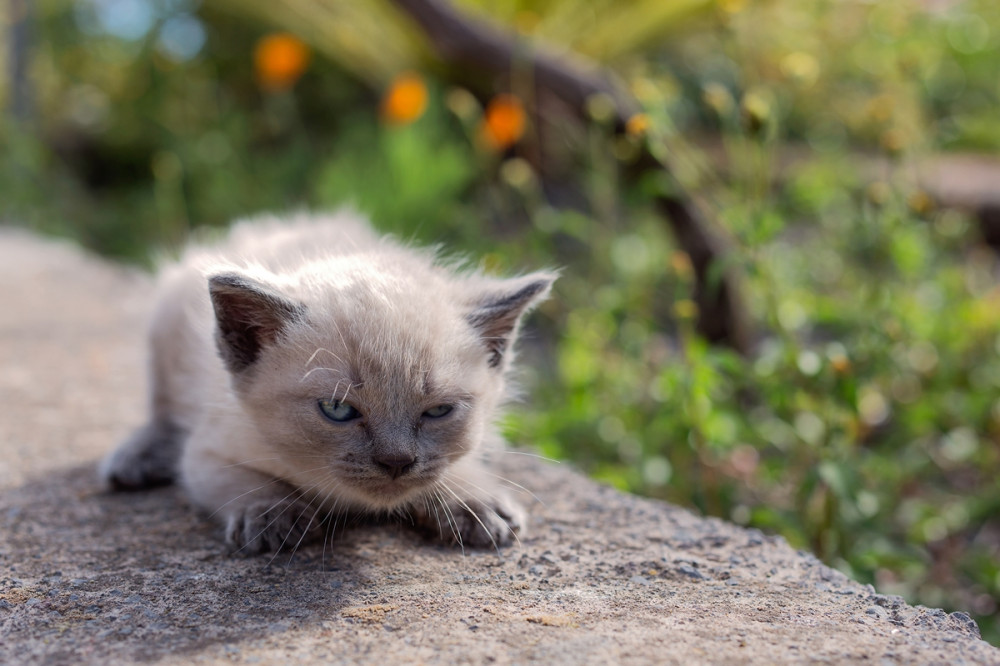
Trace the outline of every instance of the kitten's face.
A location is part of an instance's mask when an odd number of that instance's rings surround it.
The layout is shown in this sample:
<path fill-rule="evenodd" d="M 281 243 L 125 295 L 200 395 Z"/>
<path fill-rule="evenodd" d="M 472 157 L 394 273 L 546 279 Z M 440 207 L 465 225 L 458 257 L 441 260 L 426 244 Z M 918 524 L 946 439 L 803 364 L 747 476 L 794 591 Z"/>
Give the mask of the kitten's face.
<path fill-rule="evenodd" d="M 363 293 L 334 293 L 322 307 L 287 298 L 256 283 L 240 282 L 235 289 L 212 291 L 221 333 L 219 343 L 246 414 L 270 443 L 285 467 L 296 470 L 296 485 L 330 501 L 383 509 L 398 507 L 426 492 L 454 462 L 479 448 L 483 435 L 503 398 L 503 354 L 512 342 L 518 319 L 527 306 L 547 290 L 550 276 L 530 282 L 522 279 L 501 293 L 488 295 L 476 303 L 440 301 L 415 292 L 395 303 Z"/>
<path fill-rule="evenodd" d="M 402 503 L 430 484 L 454 461 L 477 448 L 486 424 L 493 415 L 502 392 L 502 376 L 488 366 L 487 355 L 470 330 L 465 345 L 444 350 L 431 339 L 375 348 L 373 342 L 347 338 L 343 343 L 336 333 L 322 340 L 315 329 L 294 334 L 261 357 L 260 366 L 245 388 L 242 400 L 259 431 L 266 433 L 277 453 L 316 485 L 316 495 L 349 498 L 365 505 L 389 508 Z"/>

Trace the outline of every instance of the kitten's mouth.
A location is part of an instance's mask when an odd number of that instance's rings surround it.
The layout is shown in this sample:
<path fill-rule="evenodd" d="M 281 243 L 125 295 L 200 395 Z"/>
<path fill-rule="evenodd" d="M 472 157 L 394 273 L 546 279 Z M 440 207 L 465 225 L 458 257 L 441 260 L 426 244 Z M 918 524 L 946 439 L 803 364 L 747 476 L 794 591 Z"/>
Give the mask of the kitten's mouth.
<path fill-rule="evenodd" d="M 390 509 L 406 502 L 427 489 L 433 484 L 435 479 L 423 477 L 405 475 L 394 479 L 386 477 L 377 480 L 370 480 L 357 486 L 357 490 L 370 502 L 383 508 Z"/>
<path fill-rule="evenodd" d="M 397 470 L 387 469 L 385 464 L 379 465 L 374 461 L 368 464 L 358 464 L 341 466 L 339 475 L 341 492 L 347 495 L 355 505 L 361 508 L 391 510 L 411 502 L 415 499 L 430 492 L 441 478 L 441 467 L 432 461 L 418 461 L 408 469 Z"/>

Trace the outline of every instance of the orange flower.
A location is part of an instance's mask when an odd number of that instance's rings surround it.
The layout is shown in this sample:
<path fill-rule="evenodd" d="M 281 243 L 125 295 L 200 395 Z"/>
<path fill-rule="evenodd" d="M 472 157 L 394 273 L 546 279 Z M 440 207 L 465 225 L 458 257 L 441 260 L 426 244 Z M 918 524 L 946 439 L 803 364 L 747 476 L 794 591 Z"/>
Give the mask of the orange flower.
<path fill-rule="evenodd" d="M 524 108 L 520 100 L 512 95 L 503 94 L 493 98 L 487 106 L 481 128 L 481 134 L 487 145 L 497 150 L 504 150 L 518 141 L 524 134 L 526 126 L 527 118 Z"/>
<path fill-rule="evenodd" d="M 648 115 L 644 113 L 636 113 L 629 118 L 626 123 L 626 132 L 629 136 L 638 137 L 645 135 L 650 125 L 650 121 Z"/>
<path fill-rule="evenodd" d="M 381 109 L 382 116 L 388 124 L 403 125 L 411 123 L 418 119 L 426 110 L 428 99 L 428 91 L 426 85 L 418 73 L 406 72 L 397 76 L 390 85 L 383 98 Z"/>
<path fill-rule="evenodd" d="M 254 61 L 258 84 L 265 89 L 275 91 L 287 90 L 293 86 L 305 71 L 310 59 L 310 50 L 306 44 L 290 33 L 273 33 L 260 39 L 255 46 Z"/>
<path fill-rule="evenodd" d="M 678 250 L 671 253 L 669 260 L 670 265 L 677 276 L 685 281 L 690 280 L 694 277 L 694 268 L 689 254 L 683 251 Z"/>
<path fill-rule="evenodd" d="M 848 357 L 842 354 L 838 354 L 831 357 L 830 364 L 837 375 L 846 375 L 851 369 L 851 363 Z"/>

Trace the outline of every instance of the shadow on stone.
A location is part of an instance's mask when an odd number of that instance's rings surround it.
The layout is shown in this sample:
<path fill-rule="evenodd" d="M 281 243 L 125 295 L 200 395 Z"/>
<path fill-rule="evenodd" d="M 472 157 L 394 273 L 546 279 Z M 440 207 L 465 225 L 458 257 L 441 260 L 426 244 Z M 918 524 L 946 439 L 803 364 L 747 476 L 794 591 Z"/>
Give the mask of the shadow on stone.
<path fill-rule="evenodd" d="M 73 467 L 0 493 L 0 565 L 6 570 L 0 581 L 0 616 L 5 632 L 34 645 L 45 645 L 45 661 L 105 660 L 152 661 L 164 656 L 199 652 L 211 644 L 231 644 L 281 633 L 340 617 L 351 588 L 371 583 L 387 563 L 378 554 L 389 541 L 397 551 L 403 546 L 454 557 L 443 549 L 428 547 L 419 537 L 391 527 L 350 529 L 330 544 L 306 545 L 295 552 L 244 558 L 227 554 L 217 527 L 187 505 L 178 489 L 170 487 L 144 492 L 112 493 L 101 490 L 92 466 Z"/>

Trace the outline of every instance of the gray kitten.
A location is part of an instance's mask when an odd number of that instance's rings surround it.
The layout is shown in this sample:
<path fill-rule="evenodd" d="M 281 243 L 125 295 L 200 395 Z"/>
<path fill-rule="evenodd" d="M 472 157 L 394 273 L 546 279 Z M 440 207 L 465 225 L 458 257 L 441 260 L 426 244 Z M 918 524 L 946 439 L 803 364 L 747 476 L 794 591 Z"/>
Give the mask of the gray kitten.
<path fill-rule="evenodd" d="M 412 249 L 376 235 L 361 218 L 344 212 L 329 216 L 301 215 L 291 219 L 263 218 L 236 225 L 222 244 L 188 249 L 181 262 L 164 272 L 151 331 L 151 418 L 102 463 L 101 476 L 115 489 L 137 489 L 178 480 L 196 503 L 224 524 L 227 543 L 235 550 L 254 552 L 291 547 L 329 531 L 340 517 L 354 513 L 401 515 L 460 543 L 476 546 L 508 544 L 523 526 L 523 514 L 484 463 L 485 454 L 504 446 L 494 424 L 505 395 L 505 375 L 521 317 L 548 294 L 555 275 L 543 272 L 504 280 L 442 266 L 431 252 Z"/>

